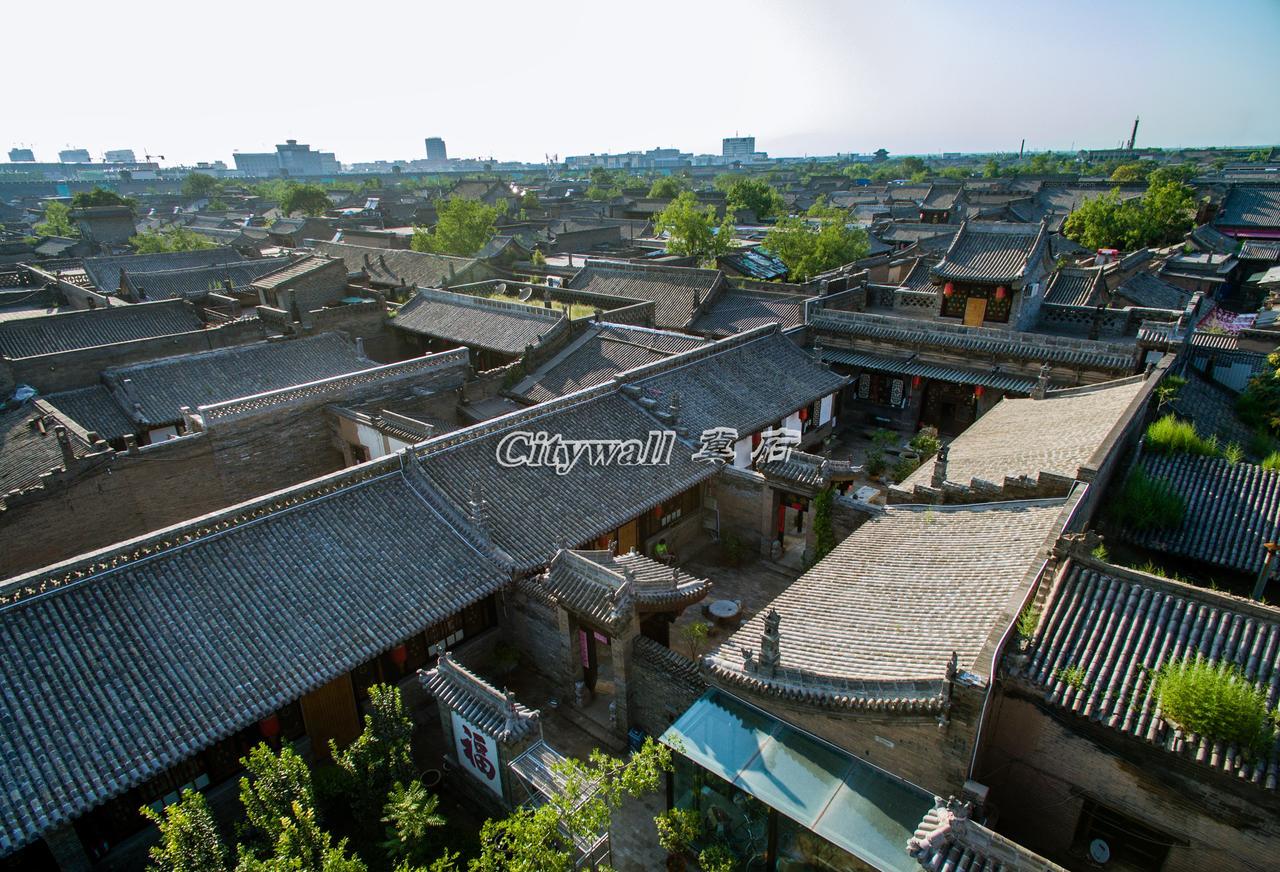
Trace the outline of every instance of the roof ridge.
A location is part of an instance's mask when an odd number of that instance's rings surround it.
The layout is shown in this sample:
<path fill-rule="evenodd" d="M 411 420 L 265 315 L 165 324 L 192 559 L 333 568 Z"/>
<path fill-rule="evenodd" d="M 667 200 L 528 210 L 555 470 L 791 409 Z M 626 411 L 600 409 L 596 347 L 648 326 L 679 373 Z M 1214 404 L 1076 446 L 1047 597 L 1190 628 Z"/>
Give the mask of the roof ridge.
<path fill-rule="evenodd" d="M 618 373 L 613 376 L 613 381 L 622 384 L 630 384 L 678 369 L 695 362 L 744 346 L 773 334 L 781 334 L 780 326 L 776 321 L 765 324 L 692 349 L 676 353 L 662 359 Z"/>

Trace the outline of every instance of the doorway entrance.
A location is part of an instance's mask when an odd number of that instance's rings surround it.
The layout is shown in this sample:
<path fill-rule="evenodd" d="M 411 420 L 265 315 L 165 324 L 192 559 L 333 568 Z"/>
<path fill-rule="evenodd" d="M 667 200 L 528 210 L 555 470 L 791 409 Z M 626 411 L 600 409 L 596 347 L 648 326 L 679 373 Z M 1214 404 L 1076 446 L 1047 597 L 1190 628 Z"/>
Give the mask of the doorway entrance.
<path fill-rule="evenodd" d="M 589 628 L 580 626 L 577 631 L 577 646 L 580 663 L 580 678 L 585 690 L 582 712 L 600 725 L 612 728 L 613 715 L 610 707 L 616 698 L 616 682 L 612 653 L 612 640 L 609 636 Z"/>

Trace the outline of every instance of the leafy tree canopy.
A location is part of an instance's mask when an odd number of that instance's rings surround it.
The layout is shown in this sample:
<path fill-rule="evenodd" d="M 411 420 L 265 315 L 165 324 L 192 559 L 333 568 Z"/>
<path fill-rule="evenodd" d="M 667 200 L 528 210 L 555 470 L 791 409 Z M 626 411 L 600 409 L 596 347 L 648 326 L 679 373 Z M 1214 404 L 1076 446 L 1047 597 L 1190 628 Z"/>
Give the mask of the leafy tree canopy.
<path fill-rule="evenodd" d="M 1118 189 L 1083 202 L 1064 222 L 1063 234 L 1079 244 L 1090 249 L 1107 247 L 1129 250 L 1172 243 L 1184 236 L 1193 227 L 1196 204 L 1194 191 L 1184 183 L 1154 173 L 1146 193 L 1140 198 L 1122 199 Z"/>
<path fill-rule="evenodd" d="M 667 250 L 673 254 L 696 257 L 702 260 L 709 260 L 726 253 L 732 248 L 734 225 L 729 213 L 717 227 L 714 206 L 700 204 L 693 192 L 685 191 L 680 194 L 660 213 L 656 221 L 657 233 L 667 235 Z"/>
<path fill-rule="evenodd" d="M 412 722 L 405 710 L 399 689 L 393 685 L 375 685 L 370 688 L 370 711 L 364 717 L 365 726 L 360 736 L 344 750 L 340 750 L 331 742 L 332 755 L 339 768 L 345 772 L 354 792 L 356 817 L 370 830 L 381 820 L 387 798 L 396 785 L 410 783 L 414 776 L 410 745 L 412 734 Z"/>
<path fill-rule="evenodd" d="M 663 176 L 654 180 L 648 192 L 648 197 L 660 199 L 673 199 L 687 188 L 682 177 L 675 176 Z"/>
<path fill-rule="evenodd" d="M 100 206 L 126 206 L 130 208 L 136 208 L 137 204 L 135 200 L 122 196 L 115 192 L 99 187 L 95 187 L 90 191 L 77 193 L 73 196 L 71 205 L 72 209 Z"/>
<path fill-rule="evenodd" d="M 727 209 L 736 212 L 742 209 L 752 210 L 758 220 L 764 220 L 782 212 L 785 207 L 782 197 L 775 189 L 762 179 L 745 177 L 741 177 L 734 180 L 729 186 L 726 192 Z"/>
<path fill-rule="evenodd" d="M 69 217 L 70 209 L 66 204 L 56 201 L 49 201 L 45 206 L 44 221 L 34 225 L 33 231 L 39 236 L 78 237 L 80 232 L 71 222 Z"/>
<path fill-rule="evenodd" d="M 216 244 L 209 239 L 185 227 L 176 226 L 159 230 L 149 230 L 131 237 L 129 243 L 138 253 L 143 254 L 199 250 L 215 248 Z"/>
<path fill-rule="evenodd" d="M 160 814 L 145 805 L 140 812 L 159 827 L 161 835 L 160 841 L 149 849 L 152 872 L 226 872 L 226 850 L 219 835 L 216 823 L 209 809 L 203 794 L 186 789 L 178 802 L 170 804 Z"/>
<path fill-rule="evenodd" d="M 849 216 L 845 210 L 827 205 L 824 199 L 819 199 L 804 217 L 794 216 L 780 219 L 766 236 L 763 246 L 786 264 L 792 281 L 803 282 L 820 273 L 865 257 L 869 249 L 868 236 L 862 229 L 848 226 Z"/>
<path fill-rule="evenodd" d="M 479 201 L 456 198 L 448 198 L 437 206 L 437 225 L 431 230 L 421 227 L 415 228 L 411 246 L 413 250 L 459 256 L 470 256 L 479 251 L 496 233 L 496 220 L 502 210 Z"/>
<path fill-rule="evenodd" d="M 295 183 L 289 185 L 280 202 L 280 208 L 287 216 L 299 211 L 308 216 L 317 216 L 322 214 L 330 208 L 332 204 L 324 187 L 311 183 L 301 184 Z"/>
<path fill-rule="evenodd" d="M 182 192 L 185 197 L 196 198 L 210 197 L 222 189 L 222 182 L 217 178 L 211 175 L 197 172 L 192 172 L 185 177 L 182 184 Z"/>

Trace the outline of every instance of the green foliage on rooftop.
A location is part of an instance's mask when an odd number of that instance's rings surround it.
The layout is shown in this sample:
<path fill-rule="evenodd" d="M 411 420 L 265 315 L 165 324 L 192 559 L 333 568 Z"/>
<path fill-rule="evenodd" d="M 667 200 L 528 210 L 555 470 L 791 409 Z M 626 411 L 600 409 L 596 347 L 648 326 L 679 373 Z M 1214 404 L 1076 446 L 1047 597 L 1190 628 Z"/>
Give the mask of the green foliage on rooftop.
<path fill-rule="evenodd" d="M 1120 490 L 1111 500 L 1108 509 L 1110 520 L 1120 526 L 1137 531 L 1175 528 L 1182 523 L 1186 509 L 1186 502 L 1174 489 L 1167 479 L 1152 476 L 1140 467 L 1135 467 L 1129 474 Z"/>
<path fill-rule="evenodd" d="M 72 209 L 107 206 L 125 206 L 131 208 L 137 207 L 137 202 L 131 198 L 124 197 L 113 191 L 96 186 L 90 191 L 77 193 L 73 196 L 71 205 Z"/>
<path fill-rule="evenodd" d="M 1146 431 L 1144 443 L 1147 449 L 1160 454 L 1187 453 L 1203 456 L 1217 456 L 1221 450 L 1216 437 L 1203 438 L 1191 422 L 1178 419 L 1174 414 L 1167 414 L 1150 424 Z"/>
<path fill-rule="evenodd" d="M 714 206 L 700 204 L 694 193 L 686 191 L 679 194 L 656 218 L 655 226 L 658 233 L 667 235 L 666 250 L 676 255 L 694 257 L 702 261 L 709 261 L 730 251 L 733 247 L 734 227 L 732 218 L 728 213 L 717 225 Z"/>
<path fill-rule="evenodd" d="M 500 214 L 500 209 L 477 200 L 452 197 L 437 205 L 437 225 L 429 230 L 424 227 L 415 227 L 411 248 L 417 251 L 465 257 L 474 255 L 490 241 L 496 232 L 496 221 Z"/>
<path fill-rule="evenodd" d="M 1195 191 L 1177 178 L 1177 171 L 1171 170 L 1165 173 L 1151 172 L 1147 191 L 1142 197 L 1123 199 L 1118 188 L 1085 201 L 1063 222 L 1063 235 L 1089 249 L 1110 247 L 1125 250 L 1170 244 L 1181 239 L 1193 226 L 1196 209 Z"/>
<path fill-rule="evenodd" d="M 649 189 L 647 197 L 657 199 L 673 199 L 687 189 L 684 178 L 677 176 L 663 176 L 654 180 Z"/>
<path fill-rule="evenodd" d="M 213 241 L 185 227 L 177 226 L 158 230 L 147 230 L 130 238 L 129 242 L 139 254 L 146 254 L 211 249 L 217 247 Z"/>
<path fill-rule="evenodd" d="M 39 236 L 78 237 L 80 232 L 70 221 L 70 210 L 68 206 L 58 201 L 49 201 L 46 205 L 44 215 L 44 221 L 35 224 L 33 230 Z"/>
<path fill-rule="evenodd" d="M 1155 674 L 1155 688 L 1164 718 L 1187 732 L 1240 747 L 1249 755 L 1264 753 L 1275 740 L 1275 714 L 1268 706 L 1266 692 L 1254 685 L 1236 665 L 1224 662 L 1212 663 L 1198 656 L 1164 664 Z"/>
<path fill-rule="evenodd" d="M 846 210 L 827 205 L 824 198 L 820 198 L 804 217 L 792 216 L 779 219 L 766 236 L 763 246 L 787 265 L 790 281 L 804 282 L 821 273 L 865 257 L 869 250 L 869 241 L 865 231 L 850 224 L 850 215 Z"/>
<path fill-rule="evenodd" d="M 1273 352 L 1267 356 L 1267 365 L 1258 375 L 1252 378 L 1237 402 L 1237 413 L 1244 422 L 1272 437 L 1280 436 L 1280 352 Z"/>
<path fill-rule="evenodd" d="M 298 184 L 294 183 L 287 186 L 283 196 L 280 200 L 280 209 L 287 216 L 300 212 L 307 216 L 319 216 L 332 207 L 332 203 L 325 188 L 316 184 Z"/>

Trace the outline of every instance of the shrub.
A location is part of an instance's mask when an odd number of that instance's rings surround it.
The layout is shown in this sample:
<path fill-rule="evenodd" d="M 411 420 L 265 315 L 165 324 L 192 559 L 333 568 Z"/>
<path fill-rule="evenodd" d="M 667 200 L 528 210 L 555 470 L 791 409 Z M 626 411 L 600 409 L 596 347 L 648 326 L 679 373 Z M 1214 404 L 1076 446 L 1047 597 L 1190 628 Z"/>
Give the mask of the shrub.
<path fill-rule="evenodd" d="M 679 634 L 689 647 L 691 659 L 697 660 L 709 634 L 710 626 L 703 621 L 696 620 L 682 627 Z"/>
<path fill-rule="evenodd" d="M 1211 663 L 1198 656 L 1165 664 L 1155 675 L 1155 689 L 1164 717 L 1185 731 L 1238 746 L 1249 754 L 1262 753 L 1275 738 L 1274 714 L 1268 709 L 1265 692 L 1254 686 L 1236 665 L 1223 662 Z"/>
<path fill-rule="evenodd" d="M 1020 638 L 1029 640 L 1033 637 L 1040 618 L 1040 611 L 1037 606 L 1033 603 L 1027 605 L 1019 615 L 1016 624 L 1016 632 Z"/>
<path fill-rule="evenodd" d="M 654 817 L 659 845 L 670 854 L 681 854 L 691 846 L 702 834 L 702 828 L 700 816 L 697 810 L 673 808 Z"/>
<path fill-rule="evenodd" d="M 1081 690 L 1085 688 L 1085 670 L 1079 664 L 1063 667 L 1055 671 L 1055 677 L 1074 689 Z"/>
<path fill-rule="evenodd" d="M 1264 470 L 1280 472 L 1280 451 L 1272 451 L 1262 460 L 1260 465 Z"/>
<path fill-rule="evenodd" d="M 1109 551 L 1104 543 L 1100 543 L 1092 550 L 1091 555 L 1096 559 L 1102 561 L 1109 561 Z"/>
<path fill-rule="evenodd" d="M 1185 500 L 1177 493 L 1167 479 L 1152 476 L 1140 467 L 1136 467 L 1126 479 L 1119 493 L 1112 501 L 1109 508 L 1110 519 L 1116 524 L 1137 531 L 1174 528 L 1181 524 L 1185 514 L 1186 506 Z"/>
<path fill-rule="evenodd" d="M 1235 465 L 1242 461 L 1244 457 L 1244 449 L 1239 443 L 1231 442 L 1223 450 L 1223 456 L 1230 464 Z"/>
<path fill-rule="evenodd" d="M 1180 420 L 1170 413 L 1162 417 L 1148 426 L 1146 433 L 1146 445 L 1150 450 L 1163 454 L 1181 452 L 1213 457 L 1219 453 L 1216 437 L 1205 439 L 1199 435 L 1192 423 Z"/>
<path fill-rule="evenodd" d="M 930 458 L 936 454 L 942 445 L 937 428 L 930 426 L 925 426 L 909 441 L 909 447 L 920 455 L 921 462 Z"/>
<path fill-rule="evenodd" d="M 722 843 L 714 843 L 699 853 L 698 862 L 703 872 L 733 872 L 738 866 L 737 859 L 728 846 Z"/>
<path fill-rule="evenodd" d="M 895 481 L 899 483 L 903 481 L 922 465 L 922 459 L 918 458 L 910 458 L 904 457 L 897 462 L 893 467 L 892 474 Z"/>

